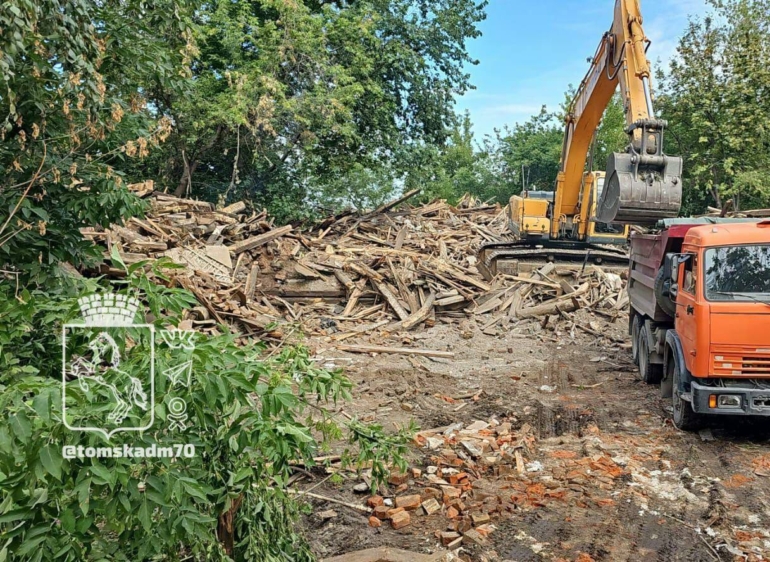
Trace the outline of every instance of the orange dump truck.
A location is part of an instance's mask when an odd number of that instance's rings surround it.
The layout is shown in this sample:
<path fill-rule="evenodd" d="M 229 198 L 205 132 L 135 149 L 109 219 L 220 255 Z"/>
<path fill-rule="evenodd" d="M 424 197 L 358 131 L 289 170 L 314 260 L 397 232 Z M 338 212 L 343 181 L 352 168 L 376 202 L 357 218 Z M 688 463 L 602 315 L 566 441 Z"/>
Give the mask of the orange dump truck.
<path fill-rule="evenodd" d="M 662 230 L 656 234 L 632 234 L 629 279 L 630 314 L 629 327 L 632 338 L 632 354 L 642 380 L 652 384 L 660 383 L 662 396 L 672 399 L 674 424 L 680 429 L 696 431 L 708 415 L 770 416 L 770 221 L 717 219 L 674 219 L 662 221 Z"/>

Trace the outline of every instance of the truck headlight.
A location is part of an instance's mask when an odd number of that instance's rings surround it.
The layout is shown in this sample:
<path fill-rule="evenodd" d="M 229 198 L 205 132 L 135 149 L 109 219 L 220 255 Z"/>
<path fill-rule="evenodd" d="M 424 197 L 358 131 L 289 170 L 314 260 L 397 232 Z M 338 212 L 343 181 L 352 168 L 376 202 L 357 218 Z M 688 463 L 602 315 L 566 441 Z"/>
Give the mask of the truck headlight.
<path fill-rule="evenodd" d="M 718 400 L 710 401 L 713 405 L 713 402 L 717 402 L 719 409 L 740 409 L 742 406 L 742 397 L 739 395 L 719 395 Z M 717 398 L 716 396 L 712 396 L 712 398 Z"/>

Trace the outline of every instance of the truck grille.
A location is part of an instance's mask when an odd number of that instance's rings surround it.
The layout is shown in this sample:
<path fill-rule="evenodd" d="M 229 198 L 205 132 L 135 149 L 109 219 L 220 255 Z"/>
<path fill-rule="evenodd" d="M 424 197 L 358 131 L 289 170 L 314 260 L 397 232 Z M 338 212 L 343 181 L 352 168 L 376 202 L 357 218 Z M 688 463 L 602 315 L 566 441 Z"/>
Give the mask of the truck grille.
<path fill-rule="evenodd" d="M 715 376 L 722 377 L 757 377 L 770 376 L 770 348 L 758 350 L 734 350 L 712 353 L 711 358 L 712 369 Z"/>

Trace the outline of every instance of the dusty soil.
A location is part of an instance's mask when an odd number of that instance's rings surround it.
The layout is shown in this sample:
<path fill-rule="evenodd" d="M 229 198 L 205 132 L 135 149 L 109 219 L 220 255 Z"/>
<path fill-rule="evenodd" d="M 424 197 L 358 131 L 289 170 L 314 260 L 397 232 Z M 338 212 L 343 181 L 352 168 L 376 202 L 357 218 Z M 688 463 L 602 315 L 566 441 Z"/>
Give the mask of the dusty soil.
<path fill-rule="evenodd" d="M 751 423 L 741 420 L 718 420 L 703 434 L 686 434 L 671 427 L 668 402 L 660 399 L 658 389 L 638 381 L 625 339 L 625 317 L 611 323 L 580 311 L 581 319 L 601 324 L 600 332 L 614 339 L 596 337 L 562 326 L 541 328 L 538 323 L 505 325 L 496 336 L 482 334 L 472 319 L 444 322 L 403 339 L 379 340 L 370 343 L 455 351 L 455 360 L 343 354 L 322 338 L 311 341 L 322 363 L 343 367 L 355 383 L 353 403 L 344 407 L 347 414 L 378 422 L 389 430 L 413 420 L 423 429 L 481 421 L 510 422 L 513 429 L 530 431 L 533 445 L 525 451 L 526 474 L 480 482 L 493 487 L 501 509 L 491 514 L 495 529 L 484 546 L 463 547 L 460 556 L 467 560 L 673 561 L 770 560 L 770 422 Z M 443 550 L 434 533 L 447 530 L 448 518 L 440 513 L 429 516 L 413 514 L 411 524 L 402 530 L 368 527 L 366 514 L 321 500 L 312 500 L 313 513 L 304 518 L 305 532 L 320 558 L 386 545 L 426 554 Z M 360 505 L 366 497 L 352 492 L 359 480 L 352 476 L 341 485 L 324 483 L 313 492 Z M 436 452 L 414 445 L 409 466 L 423 469 L 435 461 Z M 426 484 L 410 479 L 407 493 L 418 493 Z M 322 521 L 317 512 L 335 510 L 338 516 Z M 301 482 L 299 488 L 310 488 L 318 479 Z M 602 467 L 592 462 L 601 457 Z M 384 493 L 395 495 L 393 486 Z"/>

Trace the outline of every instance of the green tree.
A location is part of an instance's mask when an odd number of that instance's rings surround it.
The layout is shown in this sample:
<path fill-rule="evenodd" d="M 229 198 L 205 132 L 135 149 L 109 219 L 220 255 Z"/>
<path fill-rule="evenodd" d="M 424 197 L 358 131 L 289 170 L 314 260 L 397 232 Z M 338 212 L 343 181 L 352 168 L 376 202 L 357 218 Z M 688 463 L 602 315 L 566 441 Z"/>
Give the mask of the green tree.
<path fill-rule="evenodd" d="M 504 170 L 507 176 L 516 179 L 514 193 L 519 193 L 525 188 L 531 190 L 553 190 L 555 185 L 560 163 L 564 131 L 554 114 L 549 112 L 544 106 L 539 114 L 522 124 L 517 124 L 511 128 L 507 127 L 500 131 L 496 131 L 496 137 Z"/>
<path fill-rule="evenodd" d="M 722 209 L 731 206 L 737 210 L 754 206 L 766 206 L 770 200 L 770 4 L 767 0 L 713 0 L 714 16 L 693 20 L 678 45 L 678 57 L 673 60 L 668 71 L 661 74 L 662 92 L 660 99 L 661 116 L 670 122 L 669 152 L 674 146 L 684 158 L 684 171 L 686 212 L 695 213 L 704 212 L 706 202 Z"/>
<path fill-rule="evenodd" d="M 382 0 L 326 2 L 262 0 L 234 2 L 220 0 L 200 5 L 193 21 L 199 53 L 192 65 L 194 88 L 183 97 L 163 91 L 156 92 L 156 105 L 178 125 L 164 155 L 146 163 L 146 170 L 161 172 L 160 179 L 181 194 L 188 190 L 207 197 L 249 197 L 286 217 L 308 208 L 307 197 L 315 198 L 330 183 L 361 167 L 376 171 L 386 159 L 391 172 L 399 177 L 410 167 L 413 146 L 443 144 L 454 117 L 453 98 L 470 87 L 464 65 L 474 62 L 466 52 L 466 40 L 480 35 L 476 24 L 484 18 L 484 0 Z"/>
<path fill-rule="evenodd" d="M 190 53 L 189 35 L 185 21 L 186 3 L 182 0 L 130 0 L 95 2 L 85 0 L 11 0 L 0 5 L 0 148 L 0 263 L 23 270 L 26 277 L 40 273 L 63 260 L 78 265 L 93 247 L 82 240 L 79 227 L 104 225 L 140 210 L 139 204 L 123 187 L 119 167 L 124 159 L 144 156 L 168 136 L 172 124 L 147 106 L 146 91 L 161 86 L 169 91 L 180 88 L 185 79 L 180 73 Z"/>
<path fill-rule="evenodd" d="M 592 147 L 593 153 L 593 163 L 594 169 L 601 170 L 605 170 L 609 155 L 614 152 L 624 152 L 629 142 L 629 136 L 625 133 L 626 125 L 626 119 L 622 99 L 619 93 L 616 93 L 605 111 L 601 122 L 597 132 L 595 146 Z"/>
<path fill-rule="evenodd" d="M 468 112 L 458 117 L 444 146 L 424 145 L 414 150 L 412 154 L 414 161 L 406 177 L 405 183 L 408 188 L 418 187 L 422 189 L 423 200 L 444 199 L 453 203 L 467 193 L 483 201 L 493 201 L 506 202 L 509 196 L 496 144 L 488 138 L 480 145 L 475 142 L 470 116 Z"/>

